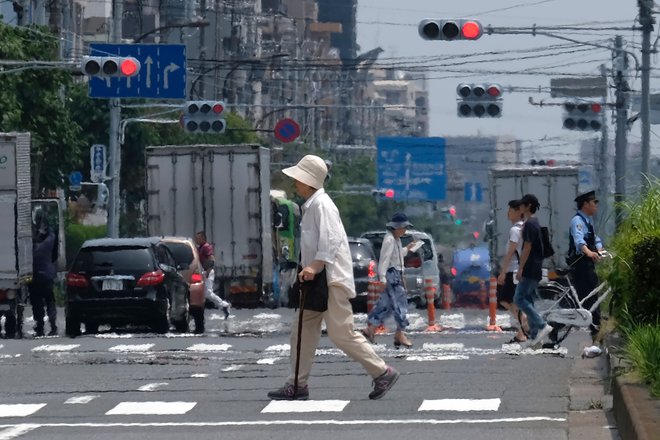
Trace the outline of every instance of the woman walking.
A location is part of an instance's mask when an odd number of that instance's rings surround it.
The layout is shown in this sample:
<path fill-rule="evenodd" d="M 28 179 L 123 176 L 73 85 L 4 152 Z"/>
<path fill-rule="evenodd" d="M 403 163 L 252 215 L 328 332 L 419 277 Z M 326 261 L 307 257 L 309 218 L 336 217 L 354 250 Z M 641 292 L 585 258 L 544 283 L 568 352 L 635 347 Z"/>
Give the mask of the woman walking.
<path fill-rule="evenodd" d="M 395 213 L 390 221 L 386 224 L 388 231 L 383 240 L 378 267 L 379 281 L 385 285 L 384 291 L 380 293 L 377 303 L 368 316 L 368 327 L 362 332 L 370 342 L 375 343 L 375 328 L 382 324 L 388 316 L 393 315 L 397 324 L 397 328 L 394 338 L 394 344 L 397 348 L 402 345 L 406 347 L 412 347 L 412 343 L 403 331 L 408 327 L 407 312 L 408 305 L 406 290 L 403 279 L 404 257 L 416 243 L 412 241 L 408 246 L 402 247 L 400 239 L 405 233 L 407 228 L 412 226 L 407 217 L 404 213 Z"/>

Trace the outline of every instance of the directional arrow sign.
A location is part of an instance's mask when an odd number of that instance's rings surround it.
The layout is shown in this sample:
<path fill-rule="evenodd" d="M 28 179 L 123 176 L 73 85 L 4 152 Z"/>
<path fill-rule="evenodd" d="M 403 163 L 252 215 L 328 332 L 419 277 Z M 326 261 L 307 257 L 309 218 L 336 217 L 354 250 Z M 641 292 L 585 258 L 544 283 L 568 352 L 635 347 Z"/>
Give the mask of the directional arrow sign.
<path fill-rule="evenodd" d="M 98 77 L 89 77 L 89 96 L 93 98 L 152 98 L 185 99 L 186 95 L 186 56 L 185 45 L 145 44 L 109 44 L 94 43 L 90 45 L 91 51 L 90 56 L 130 56 L 136 58 L 142 66 L 139 73 L 136 77 L 122 78 L 116 77 L 103 79 Z"/>

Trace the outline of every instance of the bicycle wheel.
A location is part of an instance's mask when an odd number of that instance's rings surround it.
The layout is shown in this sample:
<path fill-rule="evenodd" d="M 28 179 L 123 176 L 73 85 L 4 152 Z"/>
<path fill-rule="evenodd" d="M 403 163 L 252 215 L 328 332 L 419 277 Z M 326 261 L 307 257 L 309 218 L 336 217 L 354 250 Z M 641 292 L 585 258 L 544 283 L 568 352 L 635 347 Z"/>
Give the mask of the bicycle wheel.
<path fill-rule="evenodd" d="M 559 346 L 561 342 L 563 342 L 570 333 L 574 326 L 555 323 L 549 323 L 553 328 L 549 335 L 550 342 L 548 347 L 543 348 L 553 348 Z"/>

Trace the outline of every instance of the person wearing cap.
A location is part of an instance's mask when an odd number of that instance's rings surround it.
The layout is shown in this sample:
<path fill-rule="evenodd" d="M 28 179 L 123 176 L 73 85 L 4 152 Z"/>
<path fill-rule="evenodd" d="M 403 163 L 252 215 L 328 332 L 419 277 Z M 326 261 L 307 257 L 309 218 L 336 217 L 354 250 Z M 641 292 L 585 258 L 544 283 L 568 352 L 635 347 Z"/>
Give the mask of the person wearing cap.
<path fill-rule="evenodd" d="M 515 305 L 526 315 L 529 329 L 528 334 L 529 338 L 526 344 L 527 347 L 535 347 L 554 329 L 545 322 L 536 309 L 534 303 L 537 296 L 537 287 L 542 277 L 542 271 L 543 253 L 541 235 L 541 226 L 535 214 L 540 207 L 537 197 L 532 194 L 526 194 L 520 200 L 520 208 L 525 220 L 522 231 L 523 246 L 516 278 L 519 282 L 515 290 L 514 299 Z"/>
<path fill-rule="evenodd" d="M 520 200 L 509 200 L 507 216 L 512 225 L 509 231 L 509 240 L 507 250 L 501 262 L 501 270 L 497 280 L 497 297 L 498 301 L 503 307 L 511 312 L 515 320 L 518 321 L 518 309 L 514 302 L 514 298 L 517 282 L 515 275 L 518 270 L 520 257 L 522 253 L 523 242 L 522 237 L 523 220 L 524 218 L 520 208 Z M 521 325 L 516 334 L 508 343 L 521 343 L 526 341 L 526 337 L 521 326 L 526 322 L 523 315 Z"/>
<path fill-rule="evenodd" d="M 412 343 L 404 332 L 408 326 L 407 313 L 408 301 L 403 279 L 404 257 L 416 243 L 412 242 L 405 247 L 401 246 L 401 238 L 405 233 L 407 228 L 412 227 L 406 214 L 398 212 L 394 214 L 390 222 L 386 223 L 388 231 L 383 240 L 378 267 L 379 281 L 385 286 L 379 297 L 375 306 L 368 315 L 368 327 L 362 332 L 371 343 L 375 343 L 375 330 L 388 316 L 393 315 L 398 326 L 394 336 L 394 344 L 396 348 L 402 345 L 406 347 L 412 347 Z"/>
<path fill-rule="evenodd" d="M 577 205 L 577 211 L 570 224 L 569 247 L 567 261 L 573 269 L 571 277 L 577 293 L 580 299 L 585 298 L 592 290 L 598 286 L 599 282 L 595 269 L 595 263 L 601 259 L 599 252 L 603 251 L 603 245 L 601 240 L 595 232 L 592 218 L 597 212 L 599 202 L 594 191 L 590 191 L 577 196 L 574 200 Z M 600 325 L 600 312 L 597 307 L 592 314 L 593 321 L 590 330 L 594 342 Z M 594 295 L 582 305 L 589 310 L 598 297 Z"/>
<path fill-rule="evenodd" d="M 327 172 L 327 167 L 323 159 L 314 155 L 306 155 L 294 166 L 282 170 L 284 174 L 294 179 L 295 190 L 305 201 L 302 207 L 300 258 L 301 270 L 298 274 L 300 281 L 312 280 L 314 276 L 325 268 L 328 285 L 328 308 L 324 313 L 305 309 L 302 322 L 298 382 L 298 390 L 294 386 L 295 381 L 296 349 L 298 334 L 298 325 L 293 325 L 290 339 L 291 353 L 291 373 L 283 387 L 268 393 L 268 397 L 274 400 L 305 400 L 309 399 L 308 381 L 316 351 L 321 335 L 321 324 L 325 321 L 328 336 L 334 344 L 351 358 L 361 364 L 373 379 L 373 390 L 369 395 L 369 399 L 378 399 L 384 396 L 399 378 L 400 373 L 385 363 L 361 333 L 354 330 L 353 314 L 350 299 L 356 296 L 354 284 L 352 260 L 347 237 L 337 207 L 325 191 L 323 187 Z M 296 314 L 296 323 L 301 313 L 299 309 Z"/>

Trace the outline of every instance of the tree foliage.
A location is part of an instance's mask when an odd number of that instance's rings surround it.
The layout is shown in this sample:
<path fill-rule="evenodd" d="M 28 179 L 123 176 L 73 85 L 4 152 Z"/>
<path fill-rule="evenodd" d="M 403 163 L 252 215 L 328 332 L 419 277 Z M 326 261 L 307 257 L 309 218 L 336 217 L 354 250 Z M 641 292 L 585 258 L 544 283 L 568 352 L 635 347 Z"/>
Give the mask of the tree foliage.
<path fill-rule="evenodd" d="M 12 27 L 0 22 L 0 59 L 24 61 L 24 64 L 4 68 L 0 73 L 0 131 L 27 131 L 32 133 L 32 147 L 31 156 L 33 169 L 32 181 L 34 193 L 39 193 L 44 189 L 61 187 L 67 172 L 80 166 L 81 160 L 80 154 L 82 143 L 81 128 L 72 118 L 68 108 L 67 97 L 73 85 L 70 73 L 62 67 L 34 69 L 33 61 L 56 61 L 58 57 L 58 39 L 50 33 L 46 27 Z"/>

